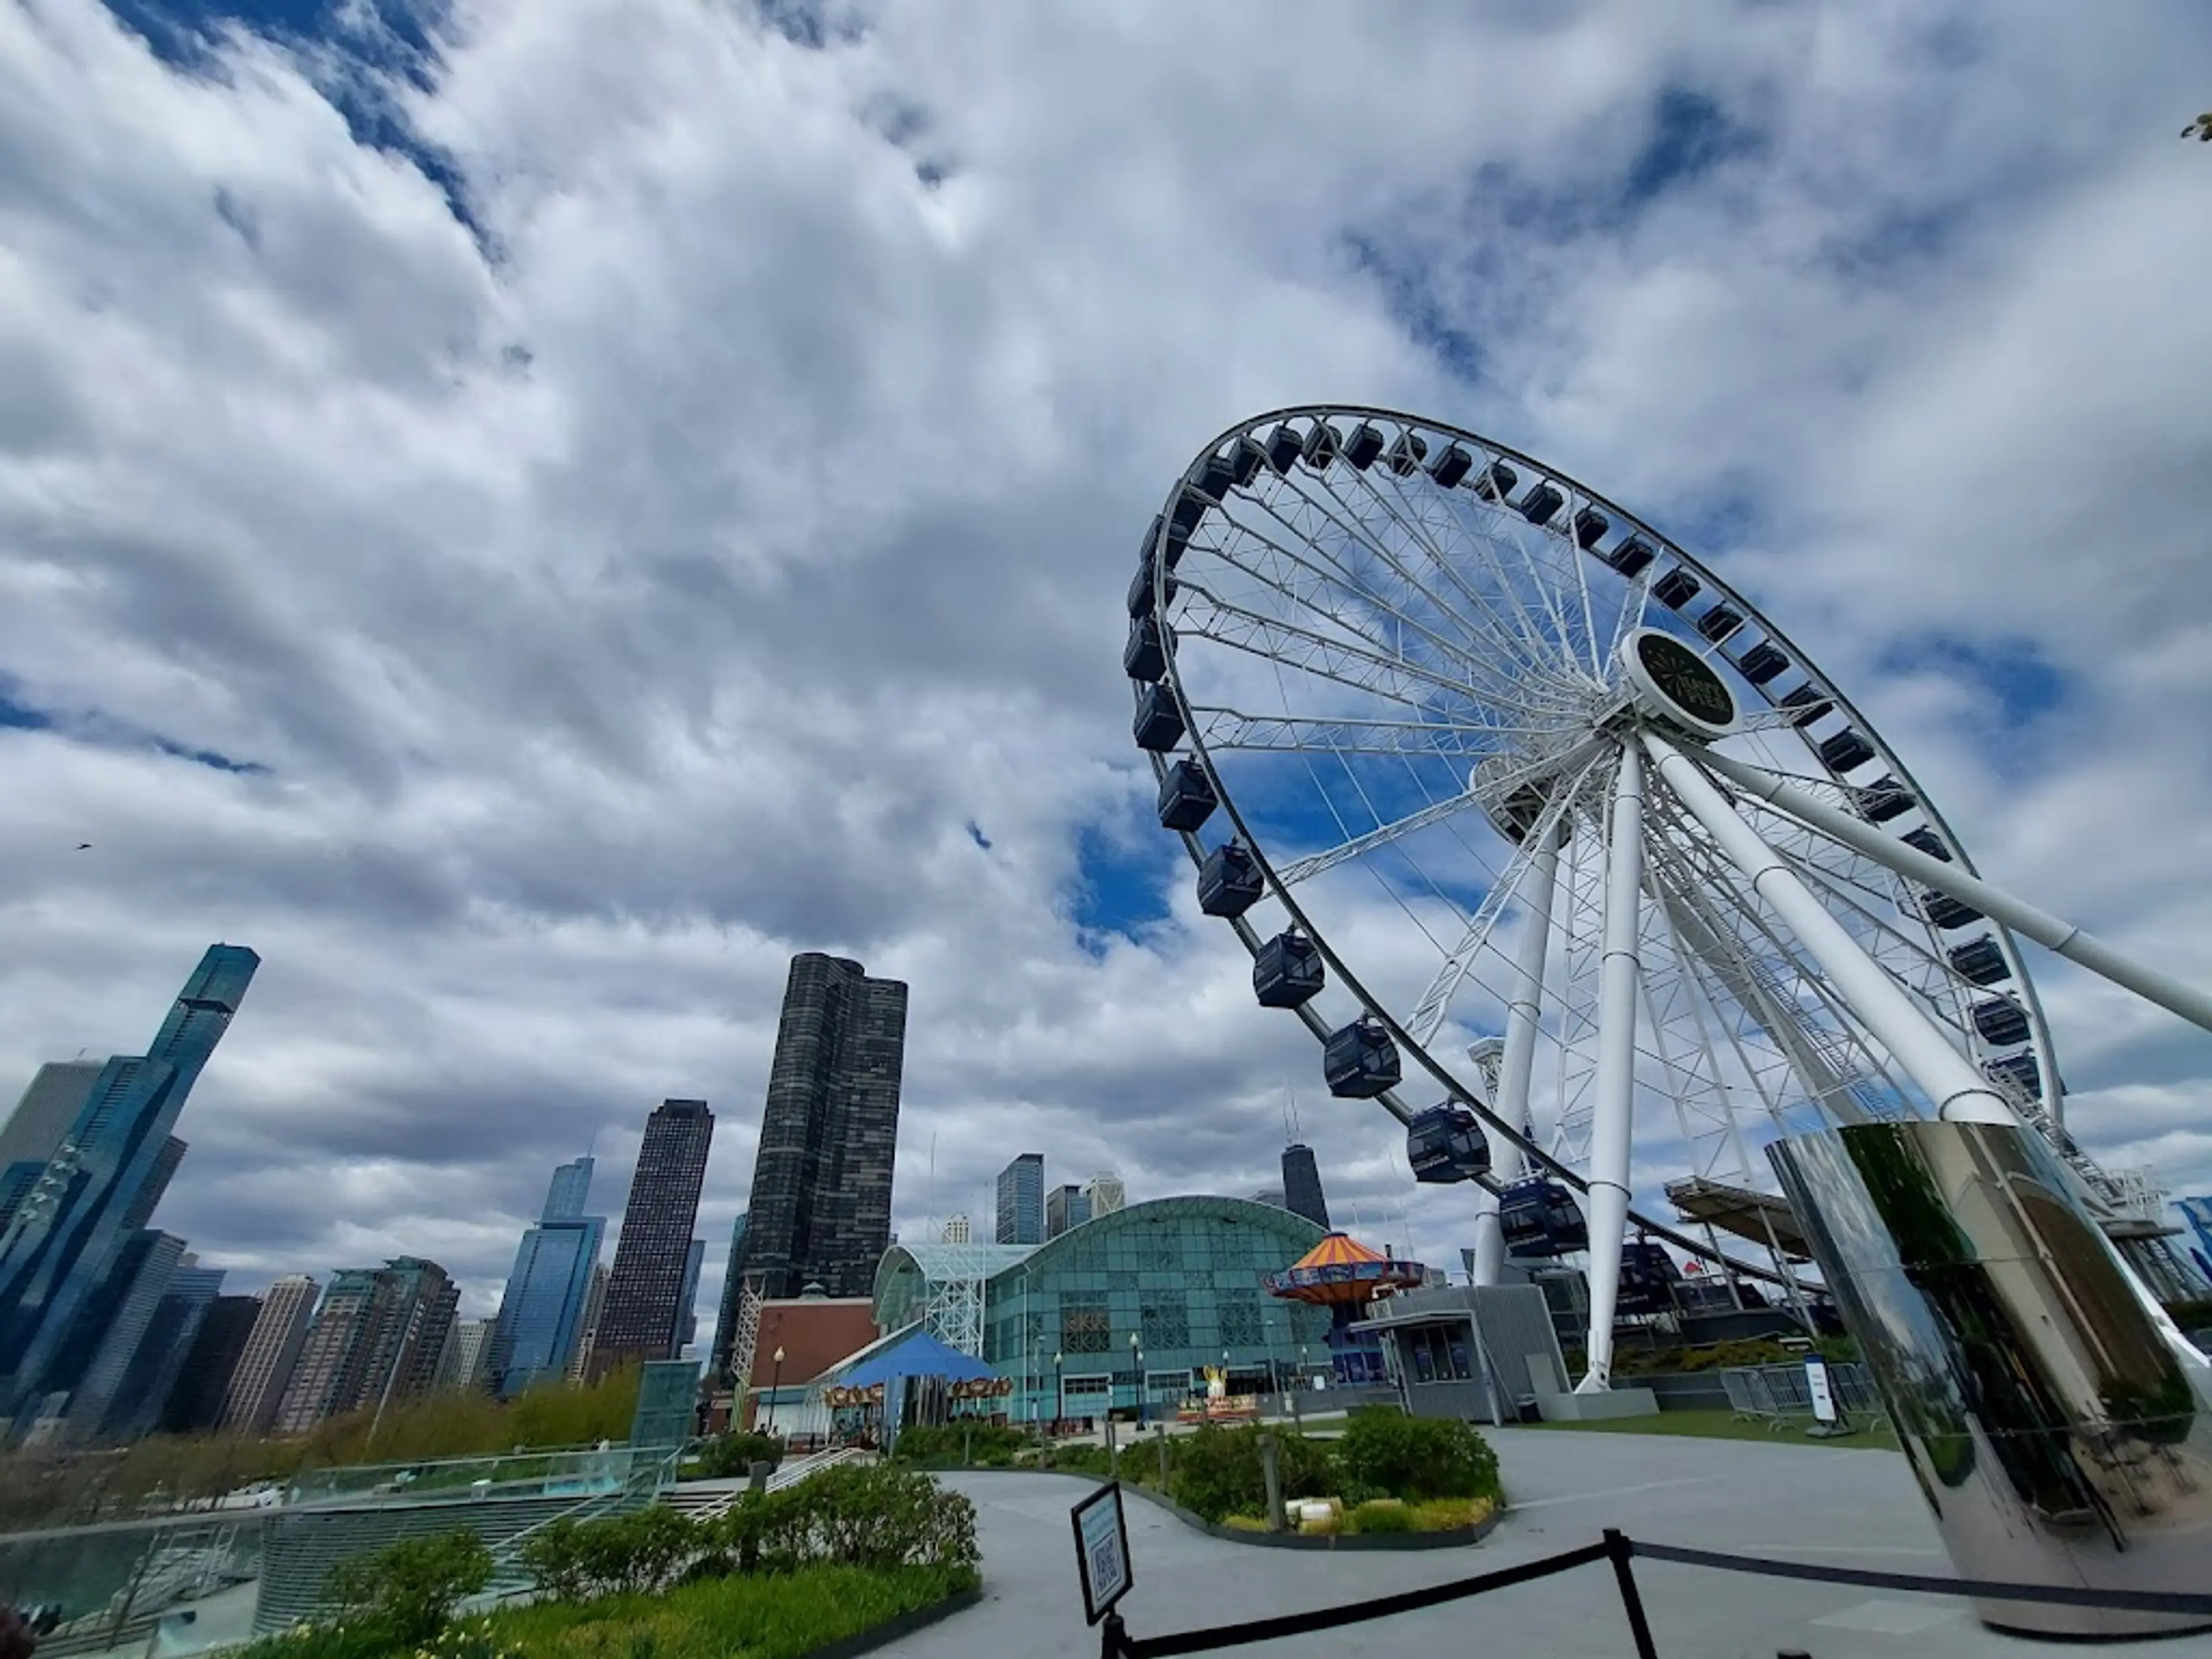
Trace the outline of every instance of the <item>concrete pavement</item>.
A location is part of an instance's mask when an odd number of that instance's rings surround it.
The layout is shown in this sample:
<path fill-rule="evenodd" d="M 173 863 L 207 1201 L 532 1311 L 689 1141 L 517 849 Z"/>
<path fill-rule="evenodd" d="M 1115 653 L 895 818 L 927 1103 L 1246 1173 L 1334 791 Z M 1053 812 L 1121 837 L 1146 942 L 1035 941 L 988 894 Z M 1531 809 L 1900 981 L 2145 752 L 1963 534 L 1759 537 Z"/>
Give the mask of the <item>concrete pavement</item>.
<path fill-rule="evenodd" d="M 1593 1541 L 1607 1525 L 1654 1541 L 1856 1567 L 1945 1576 L 1950 1566 L 1901 1457 L 1804 1445 L 1510 1429 L 1492 1431 L 1513 1511 L 1481 1546 L 1406 1553 L 1281 1552 L 1232 1544 L 1200 1534 L 1141 1499 L 1126 1506 L 1136 1586 L 1121 1607 L 1133 1635 L 1146 1636 L 1344 1603 L 1492 1570 Z M 1819 1659 L 2043 1658 L 2051 1648 L 1984 1631 L 1957 1599 L 1857 1590 L 1639 1561 L 1636 1570 L 1659 1650 L 1669 1658 L 1771 1655 L 1795 1647 Z M 1095 1656 L 1097 1636 L 1083 1624 L 1068 1511 L 1093 1483 L 1057 1474 L 979 1474 L 942 1477 L 976 1501 L 987 1599 L 979 1606 L 879 1651 L 888 1659 Z M 1263 1651 L 1288 1659 L 1500 1650 L 1516 1659 L 1620 1659 L 1632 1650 L 1608 1569 L 1603 1564 L 1483 1597 L 1273 1644 Z M 2142 1659 L 2212 1659 L 2212 1635 L 2130 1644 Z"/>

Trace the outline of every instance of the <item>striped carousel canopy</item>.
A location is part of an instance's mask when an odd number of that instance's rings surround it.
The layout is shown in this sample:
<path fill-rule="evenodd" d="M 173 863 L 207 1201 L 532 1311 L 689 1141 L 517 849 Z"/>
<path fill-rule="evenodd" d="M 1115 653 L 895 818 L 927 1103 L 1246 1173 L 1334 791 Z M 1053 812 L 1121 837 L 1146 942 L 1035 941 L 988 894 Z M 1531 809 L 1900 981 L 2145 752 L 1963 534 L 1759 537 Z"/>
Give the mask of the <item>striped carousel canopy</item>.
<path fill-rule="evenodd" d="M 1324 1306 L 1368 1302 L 1380 1291 L 1415 1288 L 1425 1281 L 1426 1269 L 1419 1263 L 1397 1260 L 1381 1255 L 1340 1231 L 1332 1231 L 1290 1268 L 1264 1276 L 1262 1284 L 1271 1295 Z"/>

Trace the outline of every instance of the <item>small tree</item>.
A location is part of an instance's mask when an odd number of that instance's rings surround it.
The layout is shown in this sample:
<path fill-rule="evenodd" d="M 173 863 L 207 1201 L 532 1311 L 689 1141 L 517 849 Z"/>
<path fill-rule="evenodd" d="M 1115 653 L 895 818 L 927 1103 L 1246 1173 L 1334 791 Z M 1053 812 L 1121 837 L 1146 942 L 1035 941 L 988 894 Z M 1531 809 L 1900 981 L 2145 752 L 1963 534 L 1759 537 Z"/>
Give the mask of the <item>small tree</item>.
<path fill-rule="evenodd" d="M 342 1619 L 374 1626 L 401 1646 L 419 1646 L 439 1634 L 459 1601 L 483 1590 L 490 1580 L 494 1565 L 489 1550 L 474 1532 L 460 1531 L 441 1536 L 400 1540 L 381 1550 L 338 1564 L 328 1578 L 328 1591 Z"/>

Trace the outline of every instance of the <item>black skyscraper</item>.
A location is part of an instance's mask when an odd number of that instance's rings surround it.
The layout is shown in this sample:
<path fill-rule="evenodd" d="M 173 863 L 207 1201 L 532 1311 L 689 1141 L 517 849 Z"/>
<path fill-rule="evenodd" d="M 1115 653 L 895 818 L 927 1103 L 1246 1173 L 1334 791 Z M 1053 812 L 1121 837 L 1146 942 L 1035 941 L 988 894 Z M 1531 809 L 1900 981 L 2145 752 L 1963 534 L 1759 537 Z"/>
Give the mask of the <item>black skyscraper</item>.
<path fill-rule="evenodd" d="M 596 1377 L 627 1361 L 676 1358 L 684 1337 L 679 1328 L 693 1229 L 714 1125 L 714 1117 L 704 1101 L 669 1099 L 648 1115 L 587 1372 Z"/>
<path fill-rule="evenodd" d="M 904 982 L 867 977 L 860 963 L 807 952 L 793 958 L 782 1007 L 757 1156 L 744 1255 L 743 1277 L 769 1298 L 795 1297 L 817 1281 L 830 1297 L 869 1296 L 878 1261 L 888 1245 L 908 995 Z"/>
<path fill-rule="evenodd" d="M 1295 1143 L 1286 1147 L 1281 1159 L 1285 1208 L 1328 1230 L 1331 1225 L 1315 1155 L 1308 1146 Z"/>

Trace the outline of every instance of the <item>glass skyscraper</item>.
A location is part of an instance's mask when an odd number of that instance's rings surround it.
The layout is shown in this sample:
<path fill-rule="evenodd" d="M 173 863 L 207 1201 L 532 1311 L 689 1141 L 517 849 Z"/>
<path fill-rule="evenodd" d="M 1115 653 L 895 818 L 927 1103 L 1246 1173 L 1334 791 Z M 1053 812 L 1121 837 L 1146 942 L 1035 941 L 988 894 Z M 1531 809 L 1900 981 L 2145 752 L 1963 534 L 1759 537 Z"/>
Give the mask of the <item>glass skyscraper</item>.
<path fill-rule="evenodd" d="M 793 1298 L 816 1282 L 833 1298 L 869 1295 L 876 1266 L 888 1243 L 908 999 L 904 982 L 868 977 L 859 963 L 809 951 L 793 958 L 781 1014 L 755 1165 L 742 1277 L 769 1299 Z"/>
<path fill-rule="evenodd" d="M 748 1215 L 741 1211 L 733 1222 L 708 1375 L 713 1378 L 726 1378 L 732 1364 L 742 1301 L 741 1271 L 748 1229 Z"/>
<path fill-rule="evenodd" d="M 696 1289 L 696 1261 L 692 1234 L 714 1121 L 706 1101 L 668 1098 L 648 1116 L 633 1177 L 588 1370 L 595 1378 L 624 1362 L 674 1358 L 683 1343 L 687 1278 Z"/>
<path fill-rule="evenodd" d="M 1281 1158 L 1284 1206 L 1327 1231 L 1330 1225 L 1328 1212 L 1316 1158 L 1310 1146 L 1294 1142 L 1285 1149 Z"/>
<path fill-rule="evenodd" d="M 125 1250 L 143 1229 L 128 1224 L 151 1215 L 146 1190 L 164 1185 L 182 1148 L 171 1148 L 172 1131 L 194 1084 L 234 1016 L 258 965 L 258 956 L 246 947 L 216 945 L 205 952 L 145 1055 L 112 1057 L 104 1065 L 64 1138 L 0 1234 L 0 1415 L 25 1429 L 31 1412 L 59 1415 L 107 1342 L 107 1325 L 137 1289 L 147 1252 Z"/>
<path fill-rule="evenodd" d="M 994 1243 L 1032 1245 L 1043 1242 L 1046 1224 L 1043 1159 L 1040 1153 L 1021 1153 L 1000 1172 L 996 1182 Z"/>
<path fill-rule="evenodd" d="M 538 1224 L 523 1235 L 492 1339 L 495 1392 L 507 1398 L 539 1382 L 564 1379 L 582 1337 L 586 1301 L 602 1246 L 605 1218 L 584 1214 L 594 1161 L 587 1157 L 556 1168 Z"/>

